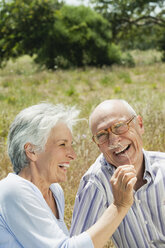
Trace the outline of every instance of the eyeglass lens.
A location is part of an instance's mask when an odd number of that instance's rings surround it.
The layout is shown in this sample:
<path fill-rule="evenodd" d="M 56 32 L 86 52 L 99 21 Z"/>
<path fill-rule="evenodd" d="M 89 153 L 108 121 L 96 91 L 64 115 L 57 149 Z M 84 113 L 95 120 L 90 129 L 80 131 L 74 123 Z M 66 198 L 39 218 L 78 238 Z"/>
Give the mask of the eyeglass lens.
<path fill-rule="evenodd" d="M 128 127 L 127 123 L 119 123 L 111 127 L 111 132 L 115 134 L 118 135 L 119 135 L 127 131 L 128 131 Z M 105 130 L 103 130 L 103 131 L 97 134 L 96 137 L 98 143 L 101 144 L 109 139 L 109 134 L 110 132 Z"/>

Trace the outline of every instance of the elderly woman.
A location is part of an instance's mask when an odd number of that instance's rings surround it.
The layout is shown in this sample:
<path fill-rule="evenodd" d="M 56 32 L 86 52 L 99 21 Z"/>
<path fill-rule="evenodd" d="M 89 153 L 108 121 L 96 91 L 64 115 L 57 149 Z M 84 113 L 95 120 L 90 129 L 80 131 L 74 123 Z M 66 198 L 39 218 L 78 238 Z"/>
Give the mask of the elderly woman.
<path fill-rule="evenodd" d="M 76 156 L 72 146 L 72 134 L 71 132 L 73 124 L 75 124 L 78 112 L 74 107 L 65 107 L 62 105 L 55 105 L 44 103 L 35 105 L 21 111 L 16 117 L 10 128 L 8 139 L 8 153 L 13 166 L 14 173 L 10 173 L 7 177 L 0 181 L 0 248 L 83 248 L 102 247 L 118 226 L 126 214 L 133 202 L 133 187 L 136 181 L 135 171 L 132 166 L 126 165 L 118 168 L 114 174 L 111 181 L 114 195 L 114 201 L 104 213 L 97 223 L 88 230 L 77 236 L 70 237 L 66 226 L 64 222 L 64 198 L 63 191 L 58 183 L 66 181 L 67 175 L 67 170 L 71 162 Z"/>

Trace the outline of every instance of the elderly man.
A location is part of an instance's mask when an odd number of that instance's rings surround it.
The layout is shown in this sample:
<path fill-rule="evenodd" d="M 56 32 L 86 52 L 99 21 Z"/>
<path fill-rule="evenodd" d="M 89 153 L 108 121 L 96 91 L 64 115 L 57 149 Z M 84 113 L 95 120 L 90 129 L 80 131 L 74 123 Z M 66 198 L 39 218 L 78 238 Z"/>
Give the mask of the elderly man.
<path fill-rule="evenodd" d="M 73 215 L 71 230 L 71 235 L 80 233 L 88 228 L 96 222 L 113 200 L 112 190 L 110 180 L 117 167 L 128 164 L 132 164 L 136 170 L 137 181 L 134 187 L 134 203 L 128 213 L 112 236 L 113 243 L 119 248 L 138 248 L 153 247 L 160 248 L 165 247 L 165 153 L 146 151 L 143 149 L 142 138 L 144 131 L 142 117 L 136 114 L 134 110 L 126 101 L 118 99 L 104 101 L 95 108 L 90 117 L 90 127 L 93 135 L 93 139 L 101 152 L 101 154 L 85 174 L 82 178 L 80 184 L 76 198 Z"/>

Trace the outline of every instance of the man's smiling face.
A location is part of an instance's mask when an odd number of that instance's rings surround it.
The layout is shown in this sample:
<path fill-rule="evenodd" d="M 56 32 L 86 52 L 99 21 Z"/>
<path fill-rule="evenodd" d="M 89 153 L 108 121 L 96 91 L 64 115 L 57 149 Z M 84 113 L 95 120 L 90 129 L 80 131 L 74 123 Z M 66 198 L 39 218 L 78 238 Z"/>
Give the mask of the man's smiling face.
<path fill-rule="evenodd" d="M 143 158 L 142 149 L 142 135 L 144 131 L 143 126 L 142 119 L 140 116 L 136 116 L 128 125 L 127 131 L 119 135 L 115 134 L 110 131 L 108 140 L 102 144 L 98 144 L 99 149 L 103 153 L 105 157 L 108 162 L 116 167 L 126 164 L 133 164 L 137 170 L 141 167 L 142 162 Z M 102 104 L 97 108 L 96 108 L 91 117 L 91 127 L 93 135 L 95 135 L 102 130 L 105 130 L 112 126 L 122 122 L 125 123 L 134 115 L 127 106 L 120 101 L 115 100 L 113 101 L 109 101 L 106 103 Z"/>

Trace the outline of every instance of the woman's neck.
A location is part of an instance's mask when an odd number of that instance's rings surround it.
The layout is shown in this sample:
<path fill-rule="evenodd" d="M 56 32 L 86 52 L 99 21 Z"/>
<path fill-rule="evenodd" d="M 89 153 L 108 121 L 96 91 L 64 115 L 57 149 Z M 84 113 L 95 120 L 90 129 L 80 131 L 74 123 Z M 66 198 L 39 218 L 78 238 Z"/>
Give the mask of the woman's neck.
<path fill-rule="evenodd" d="M 50 183 L 49 183 L 43 178 L 42 177 L 37 171 L 38 170 L 35 170 L 33 166 L 31 169 L 31 166 L 26 166 L 28 167 L 23 168 L 18 175 L 31 182 L 36 186 L 37 186 L 43 195 L 48 195 L 49 193 L 49 191 Z"/>
<path fill-rule="evenodd" d="M 32 170 L 30 166 L 23 168 L 19 174 L 18 175 L 31 182 L 40 190 L 45 200 L 50 208 L 57 219 L 59 219 L 59 215 L 55 199 L 54 198 L 52 191 L 50 189 L 50 184 L 37 173 L 37 171 L 33 170 Z"/>

